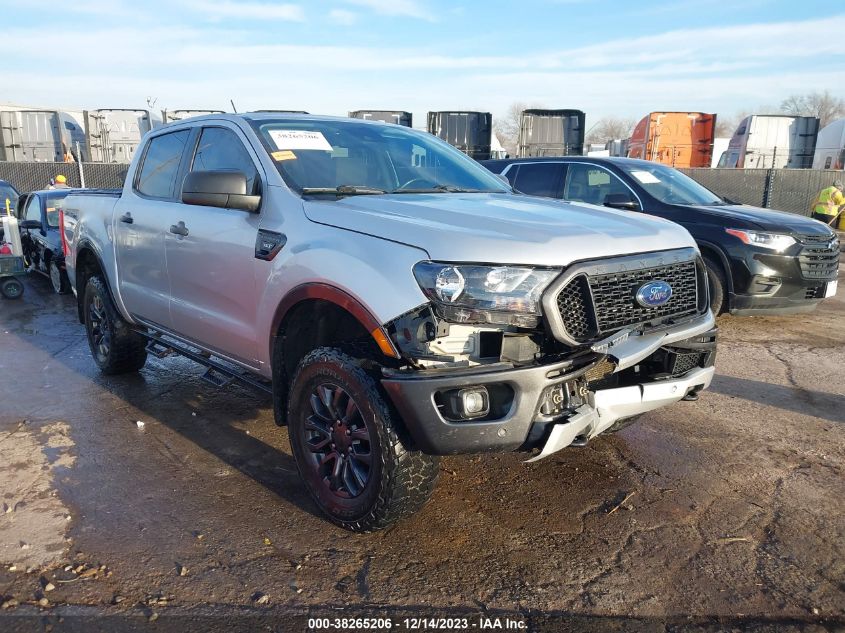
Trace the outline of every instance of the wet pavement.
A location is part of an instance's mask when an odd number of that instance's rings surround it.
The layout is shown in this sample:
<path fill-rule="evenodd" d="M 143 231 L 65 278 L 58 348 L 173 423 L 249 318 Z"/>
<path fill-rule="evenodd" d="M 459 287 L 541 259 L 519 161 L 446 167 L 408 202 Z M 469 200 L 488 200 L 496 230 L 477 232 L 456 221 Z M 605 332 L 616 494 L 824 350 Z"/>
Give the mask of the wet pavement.
<path fill-rule="evenodd" d="M 810 315 L 775 318 L 722 318 L 716 380 L 698 402 L 680 403 L 648 415 L 626 430 L 529 465 L 517 454 L 444 458 L 438 488 L 421 513 L 383 533 L 351 535 L 323 520 L 298 481 L 285 430 L 274 426 L 268 397 L 238 386 L 217 389 L 201 380 L 202 368 L 181 358 L 150 359 L 138 376 L 106 377 L 97 372 L 76 316 L 74 296 L 53 296 L 47 279 L 30 277 L 22 301 L 0 301 L 0 600 L 0 630 L 28 630 L 63 623 L 67 630 L 131 630 L 156 618 L 161 631 L 193 623 L 205 630 L 269 630 L 280 621 L 306 626 L 297 616 L 375 614 L 397 618 L 466 616 L 470 628 L 483 629 L 483 618 L 511 620 L 538 630 L 842 630 L 845 622 L 845 289 Z"/>

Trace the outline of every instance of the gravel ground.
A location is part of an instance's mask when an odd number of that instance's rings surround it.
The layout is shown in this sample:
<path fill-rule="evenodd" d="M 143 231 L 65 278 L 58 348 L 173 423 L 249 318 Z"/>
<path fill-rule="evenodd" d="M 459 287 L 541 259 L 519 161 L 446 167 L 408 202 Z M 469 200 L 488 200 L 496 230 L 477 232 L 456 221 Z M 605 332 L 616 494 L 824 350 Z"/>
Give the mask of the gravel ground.
<path fill-rule="evenodd" d="M 473 629 L 521 624 L 535 630 L 833 631 L 845 629 L 845 378 L 845 289 L 810 315 L 774 318 L 721 318 L 717 377 L 698 402 L 683 402 L 645 416 L 637 425 L 531 465 L 515 454 L 445 458 L 434 498 L 418 515 L 382 533 L 352 536 L 322 520 L 298 481 L 285 430 L 274 426 L 268 398 L 239 387 L 216 389 L 200 380 L 201 368 L 180 358 L 152 359 L 138 376 L 106 377 L 97 374 L 71 296 L 51 295 L 47 279 L 30 277 L 23 301 L 0 303 L 0 600 L 0 630 L 141 630 L 152 618 L 159 630 L 274 630 L 280 621 L 304 630 L 309 615 L 394 617 L 394 628 L 409 628 L 402 618 L 460 617 Z"/>

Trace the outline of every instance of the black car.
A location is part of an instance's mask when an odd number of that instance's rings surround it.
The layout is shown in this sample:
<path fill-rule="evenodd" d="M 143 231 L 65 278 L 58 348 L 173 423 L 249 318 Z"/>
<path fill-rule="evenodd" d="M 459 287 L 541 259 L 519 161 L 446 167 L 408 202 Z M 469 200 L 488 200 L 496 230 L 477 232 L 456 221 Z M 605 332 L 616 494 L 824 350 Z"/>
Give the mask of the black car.
<path fill-rule="evenodd" d="M 686 228 L 697 242 L 707 266 L 711 290 L 711 306 L 715 314 L 726 311 L 739 315 L 767 313 L 781 314 L 810 311 L 824 298 L 836 293 L 839 258 L 839 243 L 835 232 L 823 223 L 798 215 L 733 203 L 718 196 L 677 170 L 654 162 L 624 158 L 570 157 L 543 157 L 532 159 L 513 159 L 481 161 L 488 169 L 507 178 L 516 191 L 528 194 L 590 203 L 633 212 L 643 212 L 675 222 Z"/>
<path fill-rule="evenodd" d="M 31 192 L 20 196 L 17 207 L 17 213 L 20 223 L 21 239 L 25 260 L 32 269 L 42 273 L 49 277 L 55 292 L 61 294 L 68 292 L 69 286 L 64 260 L 64 255 L 59 228 L 59 210 L 64 200 L 74 189 L 60 189 Z"/>

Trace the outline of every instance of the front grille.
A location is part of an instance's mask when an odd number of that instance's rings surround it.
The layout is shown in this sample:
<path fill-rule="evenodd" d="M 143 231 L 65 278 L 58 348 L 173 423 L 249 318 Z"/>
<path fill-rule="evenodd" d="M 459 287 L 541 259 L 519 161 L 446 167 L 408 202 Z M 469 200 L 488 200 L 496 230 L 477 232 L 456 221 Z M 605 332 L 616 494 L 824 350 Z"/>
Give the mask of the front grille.
<path fill-rule="evenodd" d="M 671 366 L 670 371 L 673 376 L 680 376 L 695 368 L 700 366 L 703 354 L 697 352 L 692 353 L 681 353 L 673 354 L 674 358 L 671 361 Z"/>
<path fill-rule="evenodd" d="M 698 283 L 699 275 L 695 260 L 690 260 L 663 265 L 606 274 L 582 274 L 575 277 L 561 289 L 557 297 L 557 306 L 566 332 L 570 338 L 582 343 L 631 325 L 665 320 L 669 318 L 681 318 L 694 315 L 703 310 L 699 303 Z M 667 282 L 672 288 L 672 296 L 666 304 L 656 307 L 644 307 L 636 302 L 636 294 L 639 288 L 646 283 L 659 280 Z"/>
<path fill-rule="evenodd" d="M 826 243 L 811 244 L 805 245 L 799 254 L 799 261 L 803 277 L 807 279 L 827 279 L 835 277 L 838 270 L 840 253 L 836 242 L 824 242 Z"/>
<path fill-rule="evenodd" d="M 801 243 L 808 244 L 828 243 L 835 238 L 835 234 L 799 234 L 795 236 Z"/>
<path fill-rule="evenodd" d="M 590 309 L 590 290 L 585 276 L 578 276 L 569 283 L 562 289 L 557 298 L 557 305 L 567 331 L 572 338 L 579 341 L 583 341 L 595 336 L 597 332 L 593 310 Z"/>

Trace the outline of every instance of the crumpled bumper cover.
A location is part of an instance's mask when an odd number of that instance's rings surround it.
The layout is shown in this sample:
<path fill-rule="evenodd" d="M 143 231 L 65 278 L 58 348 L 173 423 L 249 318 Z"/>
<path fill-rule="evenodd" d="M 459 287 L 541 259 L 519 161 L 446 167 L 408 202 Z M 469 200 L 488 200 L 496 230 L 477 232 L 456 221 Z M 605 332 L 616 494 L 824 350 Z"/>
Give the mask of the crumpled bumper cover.
<path fill-rule="evenodd" d="M 694 369 L 681 378 L 618 388 L 599 390 L 590 394 L 589 402 L 578 409 L 575 414 L 564 422 L 555 425 L 540 453 L 527 461 L 535 461 L 548 456 L 570 445 L 578 439 L 585 441 L 605 431 L 617 421 L 656 409 L 680 400 L 689 392 L 704 389 L 710 385 L 714 372 L 714 367 Z"/>
<path fill-rule="evenodd" d="M 609 428 L 615 421 L 655 409 L 681 399 L 691 391 L 698 391 L 710 385 L 714 371 L 712 366 L 697 367 L 680 376 L 653 381 L 644 378 L 642 383 L 587 392 L 584 403 L 568 416 L 552 421 L 539 414 L 545 395 L 550 387 L 576 380 L 605 356 L 597 354 L 592 361 L 577 367 L 568 361 L 522 367 L 505 364 L 459 369 L 385 373 L 382 384 L 399 413 L 415 446 L 423 452 L 438 455 L 506 451 L 542 446 L 539 459 L 571 444 L 576 440 L 585 441 Z M 436 403 L 435 395 L 444 390 L 505 384 L 514 396 L 506 414 L 497 419 L 478 421 L 450 421 L 444 418 Z M 679 343 L 680 333 L 687 337 L 701 336 L 713 326 L 713 315 L 709 313 L 675 332 L 632 336 L 607 350 L 608 355 L 621 365 L 629 367 L 664 345 Z M 541 438 L 531 432 L 535 424 L 546 427 Z"/>

